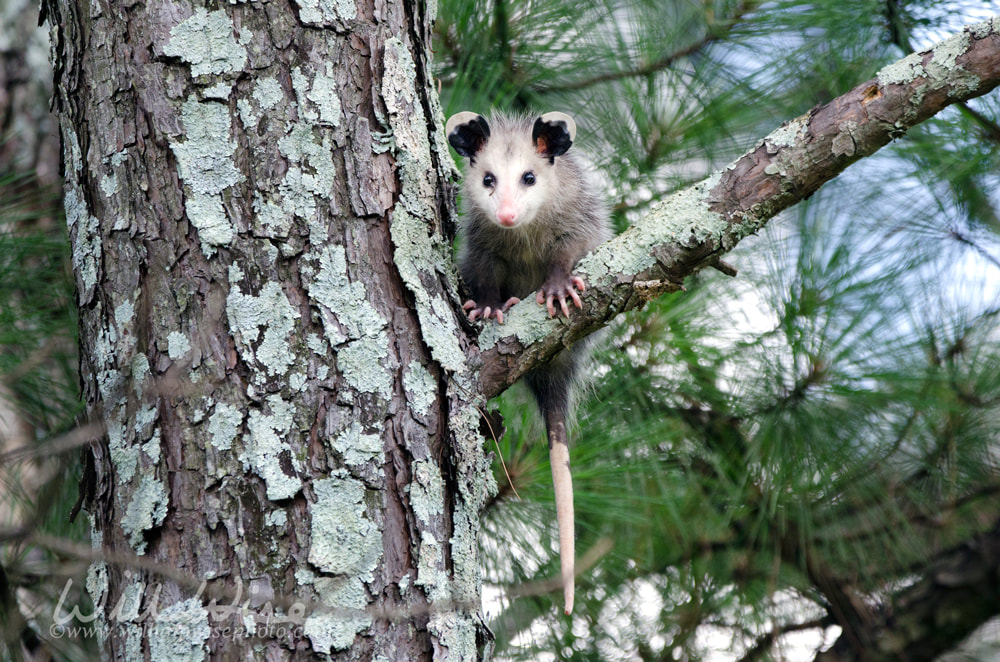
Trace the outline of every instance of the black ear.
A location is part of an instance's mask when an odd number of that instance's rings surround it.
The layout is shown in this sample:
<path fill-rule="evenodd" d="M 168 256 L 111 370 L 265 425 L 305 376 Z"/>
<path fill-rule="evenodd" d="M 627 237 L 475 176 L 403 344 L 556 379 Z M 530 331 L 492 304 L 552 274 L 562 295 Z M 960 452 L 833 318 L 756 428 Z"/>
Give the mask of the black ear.
<path fill-rule="evenodd" d="M 490 129 L 486 119 L 481 115 L 467 111 L 456 114 L 449 119 L 446 125 L 446 131 L 449 142 L 459 155 L 472 158 L 482 149 L 490 135 Z"/>
<path fill-rule="evenodd" d="M 551 162 L 555 157 L 565 154 L 570 148 L 575 136 L 576 126 L 574 120 L 566 114 L 557 112 L 551 112 L 543 115 L 536 119 L 533 128 L 532 137 L 537 153 L 549 157 Z"/>

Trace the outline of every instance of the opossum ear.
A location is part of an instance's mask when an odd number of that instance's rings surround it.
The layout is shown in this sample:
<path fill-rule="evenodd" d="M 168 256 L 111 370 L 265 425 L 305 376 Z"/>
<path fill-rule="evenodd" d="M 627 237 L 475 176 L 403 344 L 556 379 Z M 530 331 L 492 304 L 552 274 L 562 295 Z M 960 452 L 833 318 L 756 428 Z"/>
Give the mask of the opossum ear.
<path fill-rule="evenodd" d="M 476 113 L 465 111 L 452 116 L 446 123 L 446 132 L 449 142 L 461 156 L 472 158 L 482 149 L 490 135 L 490 129 L 485 117 Z"/>
<path fill-rule="evenodd" d="M 538 153 L 548 157 L 552 160 L 556 157 L 566 153 L 571 146 L 576 134 L 576 123 L 569 115 L 559 112 L 549 112 L 536 119 L 533 127 L 532 138 Z"/>

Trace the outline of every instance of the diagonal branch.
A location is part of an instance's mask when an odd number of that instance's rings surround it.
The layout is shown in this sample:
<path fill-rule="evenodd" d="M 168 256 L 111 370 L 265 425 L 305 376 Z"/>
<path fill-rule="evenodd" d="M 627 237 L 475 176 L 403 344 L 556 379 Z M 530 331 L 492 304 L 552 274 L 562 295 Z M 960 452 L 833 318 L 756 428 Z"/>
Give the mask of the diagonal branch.
<path fill-rule="evenodd" d="M 922 579 L 899 593 L 892 602 L 892 607 L 867 624 L 863 637 L 872 644 L 866 651 L 858 652 L 842 635 L 832 647 L 815 658 L 816 662 L 874 662 L 904 660 L 911 662 L 931 662 L 996 614 L 996 605 L 1000 597 L 1000 575 L 996 572 L 1000 561 L 1000 522 L 992 530 L 940 555 Z"/>
<path fill-rule="evenodd" d="M 590 287 L 584 297 L 584 312 L 568 319 L 546 319 L 544 311 L 530 300 L 511 308 L 506 325 L 486 325 L 480 335 L 481 379 L 484 395 L 494 397 L 542 361 L 603 326 L 621 312 L 637 308 L 665 292 L 681 289 L 684 278 L 713 262 L 747 236 L 760 230 L 775 214 L 807 198 L 857 160 L 870 155 L 917 124 L 957 102 L 983 95 L 1000 85 L 1000 16 L 971 26 L 921 53 L 914 53 L 882 69 L 875 78 L 783 125 L 726 168 L 654 205 L 641 221 L 588 255 L 577 268 Z"/>
<path fill-rule="evenodd" d="M 643 78 L 671 68 L 679 61 L 696 54 L 712 44 L 723 39 L 742 22 L 747 14 L 757 9 L 760 0 L 750 0 L 738 4 L 733 8 L 731 16 L 723 20 L 708 18 L 704 33 L 701 38 L 675 51 L 665 54 L 654 60 L 646 62 L 634 68 L 600 73 L 587 78 L 563 83 L 541 85 L 534 91 L 541 93 L 575 91 L 588 88 L 599 84 L 634 78 Z"/>

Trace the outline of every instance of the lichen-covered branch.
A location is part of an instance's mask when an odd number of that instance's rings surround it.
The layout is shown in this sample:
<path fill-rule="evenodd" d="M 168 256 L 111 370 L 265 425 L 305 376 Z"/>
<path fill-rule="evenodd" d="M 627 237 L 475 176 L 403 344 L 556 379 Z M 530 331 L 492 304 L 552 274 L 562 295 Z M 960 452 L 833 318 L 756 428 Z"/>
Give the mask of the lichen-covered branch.
<path fill-rule="evenodd" d="M 505 325 L 486 325 L 480 337 L 482 387 L 488 397 L 497 395 L 534 366 L 602 326 L 619 313 L 639 307 L 664 292 L 681 289 L 684 278 L 715 261 L 745 237 L 760 230 L 774 215 L 806 198 L 857 160 L 869 155 L 951 104 L 986 94 L 1000 84 L 1000 16 L 967 28 L 925 51 L 908 56 L 882 69 L 873 79 L 781 126 L 726 168 L 654 205 L 642 220 L 583 259 L 577 269 L 590 286 L 583 299 L 585 312 L 566 318 L 546 319 L 544 311 L 531 300 L 512 307 Z"/>

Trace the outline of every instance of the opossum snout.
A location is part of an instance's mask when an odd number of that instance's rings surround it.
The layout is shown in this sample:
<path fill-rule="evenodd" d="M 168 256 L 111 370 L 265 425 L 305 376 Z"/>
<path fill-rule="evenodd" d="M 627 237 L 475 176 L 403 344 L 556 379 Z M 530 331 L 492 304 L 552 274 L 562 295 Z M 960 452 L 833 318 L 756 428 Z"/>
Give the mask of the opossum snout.
<path fill-rule="evenodd" d="M 496 212 L 496 218 L 499 224 L 505 227 L 514 227 L 518 222 L 518 210 L 513 196 L 507 194 L 502 196 Z"/>
<path fill-rule="evenodd" d="M 516 210 L 509 208 L 501 208 L 497 213 L 496 217 L 500 225 L 507 227 L 514 227 L 517 223 L 517 215 Z"/>

